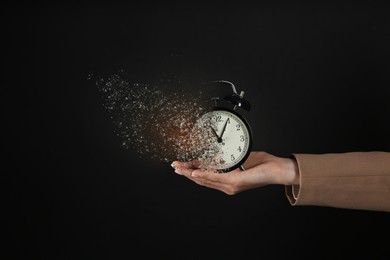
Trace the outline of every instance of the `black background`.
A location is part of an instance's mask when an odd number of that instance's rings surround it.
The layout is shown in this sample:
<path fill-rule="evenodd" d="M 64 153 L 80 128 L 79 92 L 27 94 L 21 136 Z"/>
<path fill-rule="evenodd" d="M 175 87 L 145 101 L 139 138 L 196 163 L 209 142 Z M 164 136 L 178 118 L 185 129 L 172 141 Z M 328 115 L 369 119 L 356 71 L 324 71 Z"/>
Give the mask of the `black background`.
<path fill-rule="evenodd" d="M 292 153 L 318 153 L 381 150 L 390 151 L 390 79 L 389 75 L 390 41 L 390 7 L 385 4 L 274 3 L 256 4 L 131 4 L 127 3 L 16 5 L 2 9 L 3 74 L 2 95 L 3 162 L 2 179 L 2 234 L 7 242 L 1 245 L 5 259 L 145 259 L 150 257 L 176 259 L 301 259 L 366 257 L 370 259 L 384 259 L 388 255 L 389 213 L 310 206 L 292 207 L 288 202 L 282 186 L 269 186 L 231 196 L 199 186 L 174 173 L 168 163 L 138 159 L 136 151 L 122 149 L 94 82 L 87 79 L 89 74 L 106 76 L 124 70 L 134 82 L 152 83 L 180 79 L 186 82 L 221 79 L 233 81 L 239 90 L 245 90 L 253 110 L 245 115 L 254 129 L 254 150 L 263 150 L 279 156 L 287 156 Z"/>

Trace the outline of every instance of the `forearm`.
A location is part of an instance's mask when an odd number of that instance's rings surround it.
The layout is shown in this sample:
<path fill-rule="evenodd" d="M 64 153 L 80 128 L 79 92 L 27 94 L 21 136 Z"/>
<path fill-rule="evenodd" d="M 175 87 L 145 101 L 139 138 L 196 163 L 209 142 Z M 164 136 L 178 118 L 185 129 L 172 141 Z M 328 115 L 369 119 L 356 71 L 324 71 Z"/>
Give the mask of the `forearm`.
<path fill-rule="evenodd" d="M 298 165 L 296 160 L 292 158 L 279 158 L 280 162 L 279 163 L 279 174 L 276 174 L 274 182 L 274 184 L 289 185 L 299 185 L 299 170 Z"/>
<path fill-rule="evenodd" d="M 294 154 L 298 166 L 299 186 L 296 186 L 296 199 L 293 195 L 293 186 L 289 185 L 286 186 L 286 193 L 292 205 L 313 205 L 357 209 L 386 211 L 390 211 L 390 153 L 382 152 L 354 152 L 352 153 L 328 154 L 317 155 L 309 154 Z"/>

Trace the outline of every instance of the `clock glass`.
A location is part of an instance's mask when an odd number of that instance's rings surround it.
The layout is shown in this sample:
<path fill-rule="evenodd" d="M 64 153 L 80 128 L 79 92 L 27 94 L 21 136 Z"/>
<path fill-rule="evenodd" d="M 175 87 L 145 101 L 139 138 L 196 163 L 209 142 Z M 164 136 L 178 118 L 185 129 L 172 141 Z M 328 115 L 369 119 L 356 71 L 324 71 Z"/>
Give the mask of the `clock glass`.
<path fill-rule="evenodd" d="M 250 152 L 252 144 L 252 136 L 250 127 L 246 120 L 241 115 L 230 109 L 216 107 L 214 110 L 207 113 L 201 117 L 199 121 L 204 129 L 208 130 L 210 133 L 208 142 L 209 142 L 213 152 L 208 161 L 208 168 L 213 169 L 219 172 L 227 172 L 238 168 L 247 158 Z"/>

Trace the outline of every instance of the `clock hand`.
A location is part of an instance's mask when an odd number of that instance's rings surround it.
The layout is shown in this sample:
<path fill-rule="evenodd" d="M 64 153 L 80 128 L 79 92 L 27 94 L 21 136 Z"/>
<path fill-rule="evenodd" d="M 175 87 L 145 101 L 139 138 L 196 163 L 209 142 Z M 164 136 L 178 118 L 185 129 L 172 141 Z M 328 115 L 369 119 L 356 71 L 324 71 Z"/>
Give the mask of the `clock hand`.
<path fill-rule="evenodd" d="M 219 138 L 222 142 L 222 137 L 225 131 L 228 121 L 228 119 L 227 119 L 224 125 L 223 129 Z"/>
<path fill-rule="evenodd" d="M 222 142 L 222 138 L 220 138 L 216 132 L 213 127 L 210 126 L 212 130 L 212 131 L 217 138 L 218 142 L 218 143 Z"/>

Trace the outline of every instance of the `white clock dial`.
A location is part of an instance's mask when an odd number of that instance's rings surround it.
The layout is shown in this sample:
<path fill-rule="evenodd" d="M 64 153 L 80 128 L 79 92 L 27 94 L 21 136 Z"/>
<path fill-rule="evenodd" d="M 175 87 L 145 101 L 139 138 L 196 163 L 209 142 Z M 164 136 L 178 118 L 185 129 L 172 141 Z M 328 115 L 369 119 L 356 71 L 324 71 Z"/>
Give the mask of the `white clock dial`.
<path fill-rule="evenodd" d="M 211 144 L 218 149 L 212 149 L 216 151 L 211 162 L 211 167 L 223 172 L 232 170 L 240 166 L 248 156 L 251 148 L 251 134 L 249 126 L 244 119 L 234 112 L 229 110 L 221 109 L 217 109 L 202 116 L 202 121 L 205 128 L 210 127 L 212 134 L 209 138 L 211 138 Z"/>

